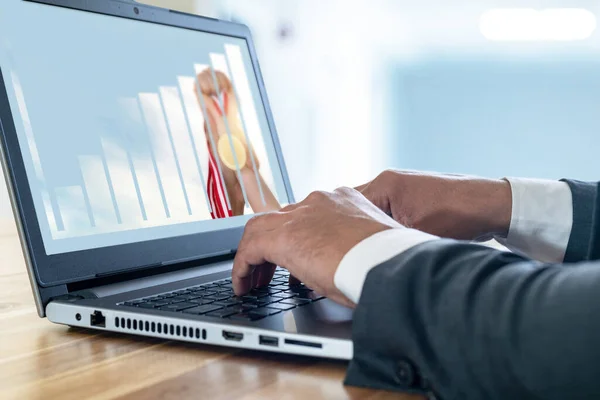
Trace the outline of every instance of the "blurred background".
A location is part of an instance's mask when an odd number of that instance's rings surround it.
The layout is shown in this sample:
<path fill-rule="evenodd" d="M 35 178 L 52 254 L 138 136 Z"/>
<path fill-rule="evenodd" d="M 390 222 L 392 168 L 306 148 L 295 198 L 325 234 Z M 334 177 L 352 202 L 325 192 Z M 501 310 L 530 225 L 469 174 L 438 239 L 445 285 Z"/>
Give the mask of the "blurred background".
<path fill-rule="evenodd" d="M 600 33 L 596 27 L 600 4 L 597 0 L 410 0 L 143 0 L 144 3 L 245 23 L 252 29 L 266 85 L 295 194 L 298 201 L 312 190 L 364 183 L 386 167 L 482 175 L 491 177 L 514 176 L 600 180 L 600 158 L 596 149 L 600 148 Z M 0 218 L 10 218 L 7 196 L 0 187 Z"/>

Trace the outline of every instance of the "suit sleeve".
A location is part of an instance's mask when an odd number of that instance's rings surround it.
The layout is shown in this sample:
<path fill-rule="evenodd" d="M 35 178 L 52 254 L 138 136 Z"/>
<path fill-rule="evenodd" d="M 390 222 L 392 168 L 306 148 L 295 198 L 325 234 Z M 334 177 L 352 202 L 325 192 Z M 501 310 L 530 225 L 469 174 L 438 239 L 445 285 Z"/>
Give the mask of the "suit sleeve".
<path fill-rule="evenodd" d="M 353 322 L 354 357 L 348 370 L 346 384 L 386 389 L 427 393 L 442 399 L 587 399 L 600 398 L 600 345 L 600 262 L 587 261 L 571 265 L 541 263 L 532 261 L 515 254 L 503 252 L 478 245 L 446 240 L 438 240 L 420 244 L 372 269 L 367 276 Z"/>
<path fill-rule="evenodd" d="M 600 398 L 600 347 L 597 342 L 600 335 L 600 260 L 600 237 L 600 208 L 596 184 L 566 180 L 573 194 L 573 226 L 565 257 L 566 264 L 546 264 L 532 261 L 521 256 L 467 243 L 444 240 L 429 241 L 415 246 L 370 270 L 367 275 L 355 314 L 353 328 L 354 355 L 346 379 L 346 384 L 429 394 L 444 399 L 585 399 Z"/>
<path fill-rule="evenodd" d="M 569 186 L 571 190 L 573 202 L 573 222 L 572 229 L 565 255 L 564 262 L 570 263 L 585 260 L 596 259 L 600 259 L 600 241 L 596 240 L 600 230 L 599 212 L 600 214 L 600 200 L 597 195 L 598 191 L 598 184 L 571 180 L 564 180 Z"/>

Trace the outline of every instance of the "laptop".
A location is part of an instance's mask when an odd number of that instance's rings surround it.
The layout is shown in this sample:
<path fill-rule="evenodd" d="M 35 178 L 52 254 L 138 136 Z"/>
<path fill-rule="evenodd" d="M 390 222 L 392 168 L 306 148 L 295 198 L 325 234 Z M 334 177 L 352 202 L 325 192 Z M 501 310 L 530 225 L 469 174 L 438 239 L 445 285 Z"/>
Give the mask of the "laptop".
<path fill-rule="evenodd" d="M 38 312 L 52 322 L 77 327 L 213 345 L 341 359 L 352 359 L 351 325 L 352 311 L 336 304 L 301 284 L 289 284 L 287 271 L 279 267 L 272 282 L 241 297 L 234 296 L 230 278 L 232 263 L 245 223 L 253 216 L 294 202 L 293 196 L 250 32 L 246 26 L 125 1 L 109 0 L 3 0 L 0 6 L 0 122 L 2 161 Z"/>

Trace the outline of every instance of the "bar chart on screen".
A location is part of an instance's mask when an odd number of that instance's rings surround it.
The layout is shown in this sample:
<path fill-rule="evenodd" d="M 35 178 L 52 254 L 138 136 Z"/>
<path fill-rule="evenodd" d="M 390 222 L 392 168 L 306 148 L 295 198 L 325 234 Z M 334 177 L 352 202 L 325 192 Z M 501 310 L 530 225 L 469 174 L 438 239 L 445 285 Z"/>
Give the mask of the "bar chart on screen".
<path fill-rule="evenodd" d="M 241 170 L 247 167 L 255 172 L 256 178 L 250 182 L 250 186 L 259 189 L 263 204 L 265 186 L 274 187 L 273 173 L 269 162 L 255 102 L 253 98 L 240 47 L 233 45 L 225 45 L 222 53 L 208 53 L 205 59 L 188 66 L 189 74 L 174 73 L 170 76 L 154 76 L 154 90 L 148 90 L 148 86 L 136 92 L 114 95 L 114 114 L 101 130 L 90 130 L 85 139 L 96 152 L 74 150 L 64 152 L 64 157 L 77 169 L 76 174 L 69 170 L 67 185 L 55 185 L 56 179 L 48 179 L 39 151 L 20 83 L 17 76 L 12 77 L 24 125 L 26 140 L 39 189 L 39 200 L 43 206 L 53 240 L 202 221 L 234 216 L 231 210 L 235 188 L 241 189 L 242 211 L 239 215 L 252 213 L 246 194 L 246 188 L 241 176 Z M 222 116 L 229 142 L 240 141 L 250 149 L 247 165 L 222 166 L 213 137 L 209 132 L 214 124 L 208 121 L 206 106 L 198 84 L 199 75 L 205 71 L 222 73 L 229 80 L 233 107 L 231 112 Z M 229 182 L 232 175 L 239 178 L 233 190 Z M 217 206 L 230 212 L 218 214 L 215 210 Z M 222 97 L 222 90 L 215 80 L 217 93 Z M 211 190 L 211 182 L 219 187 L 219 191 Z M 59 152 L 62 143 L 56 143 Z"/>

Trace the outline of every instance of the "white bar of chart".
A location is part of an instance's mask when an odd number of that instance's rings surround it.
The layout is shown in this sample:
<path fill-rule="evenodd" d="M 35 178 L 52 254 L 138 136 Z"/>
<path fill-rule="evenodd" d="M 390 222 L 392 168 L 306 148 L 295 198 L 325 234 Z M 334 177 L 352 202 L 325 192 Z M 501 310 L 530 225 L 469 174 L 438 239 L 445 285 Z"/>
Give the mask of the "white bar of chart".
<path fill-rule="evenodd" d="M 118 224 L 117 214 L 114 206 L 110 188 L 105 171 L 103 160 L 100 156 L 89 156 L 87 155 L 78 157 L 83 179 L 96 225 L 101 228 L 109 227 Z"/>
<path fill-rule="evenodd" d="M 70 236 L 89 233 L 91 229 L 91 223 L 85 201 L 83 191 L 81 186 L 70 186 L 68 187 L 59 187 L 55 189 L 55 193 L 60 213 L 61 214 L 65 230 L 68 234 Z"/>
<path fill-rule="evenodd" d="M 101 142 L 107 166 L 111 180 L 117 204 L 120 212 L 122 223 L 128 225 L 140 224 L 143 220 L 142 210 L 135 185 L 134 177 L 131 170 L 126 151 L 121 146 L 106 138 L 101 138 Z"/>
<path fill-rule="evenodd" d="M 52 206 L 51 201 L 50 195 L 46 189 L 42 189 L 41 194 L 45 212 L 48 219 L 49 226 L 52 233 L 56 233 L 58 231 L 58 227 L 57 223 Z"/>
<path fill-rule="evenodd" d="M 194 150 L 199 162 L 204 183 L 208 182 L 208 167 L 209 159 L 207 141 L 204 129 L 205 120 L 200 108 L 196 92 L 196 78 L 184 76 L 178 76 L 178 80 L 185 111 L 194 143 Z"/>
<path fill-rule="evenodd" d="M 266 150 L 265 143 L 259 121 L 255 103 L 249 81 L 244 64 L 242 53 L 239 46 L 225 44 L 225 51 L 231 72 L 235 89 L 240 105 L 240 112 L 245 125 L 248 137 L 254 148 L 258 159 L 268 161 L 268 155 Z M 260 166 L 260 172 L 266 184 L 270 187 L 274 187 L 274 183 L 273 172 L 269 162 L 262 162 Z"/>
<path fill-rule="evenodd" d="M 143 204 L 146 212 L 147 220 L 157 224 L 167 219 L 167 213 L 161 192 L 160 183 L 156 174 L 155 166 L 150 153 L 149 142 L 146 151 L 132 152 L 131 156 L 134 170 L 139 186 Z M 139 104 L 137 98 L 122 98 L 119 102 L 123 110 L 126 121 L 126 126 L 134 132 L 138 132 L 147 136 Z"/>
<path fill-rule="evenodd" d="M 199 166 L 195 157 L 185 115 L 177 87 L 161 87 L 159 91 L 162 99 L 168 124 L 175 149 L 176 157 L 179 163 L 185 187 L 192 213 L 197 217 L 210 218 L 207 196 L 204 183 L 200 174 Z"/>
<path fill-rule="evenodd" d="M 180 177 L 174 153 L 173 152 L 168 129 L 163 113 L 161 102 L 158 94 L 154 93 L 139 93 L 140 103 L 148 131 L 155 158 L 158 168 L 162 185 L 171 217 L 181 219 L 188 215 L 188 211 L 183 186 Z"/>

